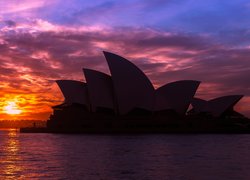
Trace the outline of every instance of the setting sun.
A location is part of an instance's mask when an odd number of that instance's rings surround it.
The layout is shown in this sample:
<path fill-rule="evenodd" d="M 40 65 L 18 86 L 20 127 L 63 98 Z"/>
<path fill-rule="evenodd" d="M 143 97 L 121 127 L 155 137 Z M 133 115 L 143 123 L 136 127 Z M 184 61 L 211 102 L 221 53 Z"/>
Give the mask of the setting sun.
<path fill-rule="evenodd" d="M 19 108 L 15 102 L 9 102 L 7 103 L 8 105 L 4 107 L 4 109 L 5 113 L 13 115 L 20 114 L 22 112 Z"/>

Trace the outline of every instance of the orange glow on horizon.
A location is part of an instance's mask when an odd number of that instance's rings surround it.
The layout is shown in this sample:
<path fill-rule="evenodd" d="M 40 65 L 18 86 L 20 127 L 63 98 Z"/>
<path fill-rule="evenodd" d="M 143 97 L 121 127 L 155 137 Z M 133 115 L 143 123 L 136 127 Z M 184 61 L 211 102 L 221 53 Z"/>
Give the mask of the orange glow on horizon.
<path fill-rule="evenodd" d="M 0 121 L 3 120 L 48 120 L 52 112 L 52 108 L 51 107 L 62 103 L 64 99 L 63 96 L 60 91 L 56 84 L 54 83 L 48 88 L 46 92 L 45 91 L 41 93 L 40 94 L 39 89 L 41 87 L 36 87 L 32 88 L 32 92 L 27 92 L 5 86 L 4 87 L 5 91 L 1 91 L 0 94 Z"/>

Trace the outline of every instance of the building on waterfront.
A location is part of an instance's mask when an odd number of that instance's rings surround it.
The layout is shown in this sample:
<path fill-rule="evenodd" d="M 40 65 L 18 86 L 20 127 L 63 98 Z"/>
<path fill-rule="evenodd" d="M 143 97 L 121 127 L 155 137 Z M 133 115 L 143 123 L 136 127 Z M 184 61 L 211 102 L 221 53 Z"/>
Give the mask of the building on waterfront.
<path fill-rule="evenodd" d="M 95 70 L 83 68 L 83 72 L 85 77 L 86 82 L 75 81 L 71 80 L 60 80 L 56 81 L 65 99 L 62 104 L 53 107 L 53 112 L 47 124 L 48 128 L 57 128 L 62 127 L 68 129 L 81 129 L 82 127 L 89 128 L 95 127 L 102 128 L 107 127 L 111 128 L 120 127 L 134 127 L 138 128 L 147 127 L 176 127 L 187 122 L 179 121 L 184 119 L 189 115 L 193 115 L 208 114 L 214 118 L 238 115 L 233 109 L 234 105 L 244 96 L 239 95 L 225 96 L 207 101 L 200 99 L 194 97 L 201 81 L 191 80 L 182 80 L 169 83 L 155 89 L 147 76 L 138 67 L 128 60 L 118 55 L 108 52 L 104 52 L 105 57 L 110 71 L 110 75 Z M 194 108 L 186 114 L 190 105 Z"/>

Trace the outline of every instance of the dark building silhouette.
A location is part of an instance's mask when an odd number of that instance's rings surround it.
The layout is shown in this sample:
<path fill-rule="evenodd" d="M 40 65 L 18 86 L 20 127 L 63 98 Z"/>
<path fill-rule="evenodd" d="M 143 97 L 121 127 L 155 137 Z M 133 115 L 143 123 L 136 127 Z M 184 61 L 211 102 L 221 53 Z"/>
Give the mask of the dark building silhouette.
<path fill-rule="evenodd" d="M 112 77 L 113 84 L 114 90 L 114 95 L 117 102 L 117 106 L 119 114 L 125 114 L 131 111 L 135 108 L 148 110 L 149 111 L 153 111 L 154 107 L 154 101 L 155 97 L 154 96 L 155 92 L 154 88 L 152 84 L 148 78 L 139 68 L 129 61 L 122 57 L 108 52 L 104 52 Z"/>
<path fill-rule="evenodd" d="M 63 103 L 53 107 L 53 113 L 47 123 L 47 128 L 42 131 L 48 132 L 99 132 L 157 132 L 202 132 L 206 131 L 215 132 L 225 130 L 225 126 L 230 122 L 229 132 L 240 129 L 233 125 L 240 122 L 244 130 L 248 128 L 248 119 L 233 110 L 234 105 L 244 96 L 236 95 L 221 97 L 207 101 L 193 97 L 200 85 L 200 81 L 192 80 L 185 80 L 168 83 L 157 89 L 155 89 L 146 75 L 136 66 L 125 58 L 109 52 L 103 52 L 112 76 L 95 70 L 83 68 L 86 82 L 67 80 L 58 80 L 56 82 L 60 88 L 65 99 Z M 233 117 L 241 120 L 235 121 L 228 120 L 224 123 L 225 117 Z M 190 105 L 194 108 L 186 113 Z"/>
<path fill-rule="evenodd" d="M 156 97 L 155 106 L 155 111 L 160 111 L 169 109 L 173 110 L 178 113 L 183 114 L 185 114 L 197 90 L 200 83 L 199 81 L 188 80 L 184 80 L 182 81 L 178 81 L 166 84 L 167 85 L 162 86 L 156 90 L 155 99 Z"/>
<path fill-rule="evenodd" d="M 101 72 L 89 69 L 83 69 L 84 74 L 87 82 L 87 89 L 90 102 L 91 110 L 92 112 L 96 112 L 101 111 L 107 109 L 105 110 L 115 111 L 114 93 L 113 89 L 113 85 L 111 76 Z"/>
<path fill-rule="evenodd" d="M 193 107 L 193 109 L 189 112 L 195 114 L 200 114 L 205 113 L 215 117 L 230 116 L 234 116 L 239 117 L 237 116 L 242 116 L 244 115 L 240 115 L 237 111 L 236 113 L 233 108 L 237 102 L 239 102 L 243 97 L 243 95 L 232 95 L 228 96 L 225 96 L 216 98 L 208 101 L 201 99 L 197 98 L 193 98 L 193 99 L 191 103 Z"/>

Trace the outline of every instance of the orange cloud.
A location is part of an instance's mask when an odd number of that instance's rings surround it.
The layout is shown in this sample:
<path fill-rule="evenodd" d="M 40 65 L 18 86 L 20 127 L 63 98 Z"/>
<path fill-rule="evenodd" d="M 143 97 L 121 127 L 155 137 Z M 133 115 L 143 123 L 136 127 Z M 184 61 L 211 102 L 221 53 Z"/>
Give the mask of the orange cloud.
<path fill-rule="evenodd" d="M 250 54 L 250 49 L 234 49 L 225 47 L 221 45 L 214 44 L 212 39 L 203 36 L 186 34 L 161 33 L 155 30 L 150 29 L 130 28 L 118 28 L 113 29 L 100 26 L 95 26 L 89 27 L 85 26 L 73 27 L 60 26 L 40 19 L 27 23 L 20 24 L 12 22 L 13 26 L 4 26 L 0 31 L 0 101 L 0 119 L 48 119 L 52 111 L 51 106 L 62 103 L 63 99 L 61 93 L 54 83 L 57 79 L 65 79 L 84 80 L 82 72 L 82 67 L 91 68 L 109 73 L 107 65 L 101 51 L 106 50 L 114 52 L 124 56 L 131 60 L 148 75 L 155 87 L 158 87 L 166 83 L 177 80 L 188 79 L 200 80 L 203 82 L 196 96 L 207 99 L 214 98 L 222 95 L 235 94 L 245 94 L 246 96 L 240 103 L 239 108 L 241 112 L 250 115 L 248 107 L 250 94 L 249 89 L 250 85 L 248 79 L 250 70 L 250 66 L 248 58 Z M 11 116 L 3 112 L 3 108 L 8 101 L 17 101 L 18 106 L 22 109 L 22 113 L 14 116 Z"/>

